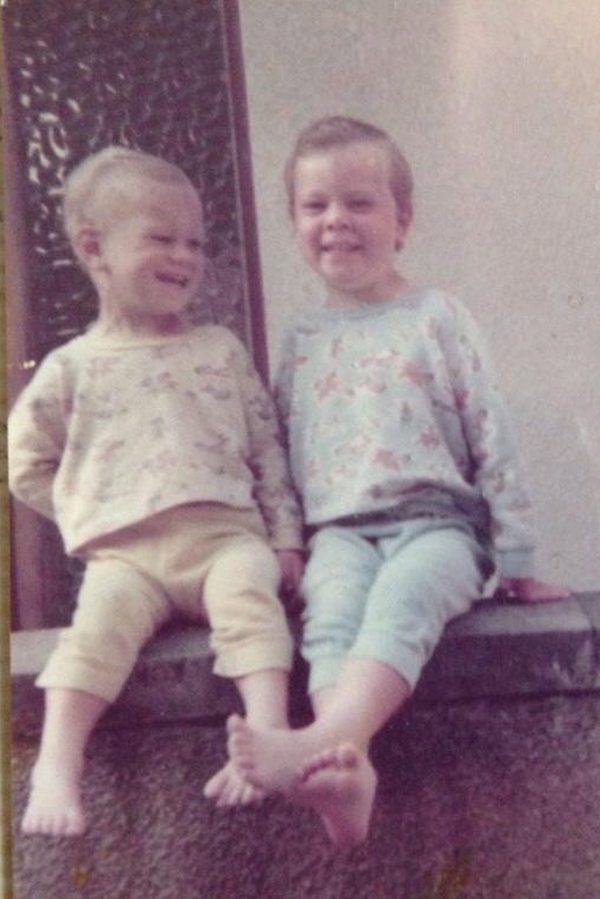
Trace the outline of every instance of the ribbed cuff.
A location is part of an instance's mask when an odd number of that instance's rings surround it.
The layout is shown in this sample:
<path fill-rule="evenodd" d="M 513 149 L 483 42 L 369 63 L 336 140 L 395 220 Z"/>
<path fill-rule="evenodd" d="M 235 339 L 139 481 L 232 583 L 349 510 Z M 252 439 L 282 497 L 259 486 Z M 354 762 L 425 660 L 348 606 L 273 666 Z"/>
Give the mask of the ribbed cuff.
<path fill-rule="evenodd" d="M 497 552 L 496 558 L 498 577 L 515 578 L 522 578 L 533 577 L 535 564 L 535 554 L 533 550 L 514 550 L 505 552 Z"/>
<path fill-rule="evenodd" d="M 259 671 L 270 669 L 276 669 L 290 671 L 292 667 L 294 647 L 290 636 L 284 635 L 279 638 L 275 636 L 271 639 L 253 640 L 235 648 L 216 653 L 213 669 L 215 674 L 234 679 Z"/>

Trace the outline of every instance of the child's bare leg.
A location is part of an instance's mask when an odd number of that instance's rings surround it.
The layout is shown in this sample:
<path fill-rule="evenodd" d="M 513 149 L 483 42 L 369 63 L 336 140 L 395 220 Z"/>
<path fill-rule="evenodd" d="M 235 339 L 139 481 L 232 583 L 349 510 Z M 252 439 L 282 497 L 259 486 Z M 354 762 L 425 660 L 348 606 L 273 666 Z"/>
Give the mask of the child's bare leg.
<path fill-rule="evenodd" d="M 255 672 L 236 679 L 235 683 L 243 702 L 246 714 L 246 720 L 249 724 L 258 728 L 271 729 L 284 729 L 288 727 L 288 687 L 289 675 L 286 670 L 277 668 L 271 668 Z"/>
<path fill-rule="evenodd" d="M 324 750 L 337 746 L 344 741 L 352 742 L 365 756 L 371 738 L 400 707 L 410 694 L 410 688 L 404 678 L 388 665 L 373 659 L 353 657 L 347 660 L 335 687 L 320 692 L 315 698 L 316 719 L 309 727 L 296 730 L 267 730 L 255 727 L 238 716 L 232 716 L 228 721 L 230 755 L 238 768 L 248 780 L 269 791 L 274 790 L 288 794 L 296 784 L 298 773 L 306 762 Z"/>
<path fill-rule="evenodd" d="M 288 729 L 288 674 L 286 670 L 273 668 L 252 673 L 239 678 L 235 682 L 241 696 L 246 712 L 246 723 L 260 730 Z M 217 806 L 244 805 L 261 801 L 267 793 L 260 785 L 250 782 L 231 760 L 206 783 L 203 791 L 204 797 L 214 800 Z"/>
<path fill-rule="evenodd" d="M 109 704 L 106 700 L 87 692 L 64 688 L 48 688 L 45 692 L 45 715 L 39 754 L 32 773 L 29 801 L 22 822 L 22 830 L 29 834 L 39 833 L 55 836 L 69 836 L 81 834 L 85 829 L 85 819 L 80 796 L 80 782 L 84 761 L 84 751 L 93 728 Z"/>

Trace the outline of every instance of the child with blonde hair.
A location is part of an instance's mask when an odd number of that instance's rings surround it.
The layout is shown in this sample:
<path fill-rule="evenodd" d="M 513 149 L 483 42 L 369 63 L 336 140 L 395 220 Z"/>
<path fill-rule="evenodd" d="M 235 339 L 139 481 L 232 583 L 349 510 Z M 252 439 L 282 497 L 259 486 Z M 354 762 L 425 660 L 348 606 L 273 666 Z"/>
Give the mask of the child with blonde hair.
<path fill-rule="evenodd" d="M 504 405 L 477 327 L 460 302 L 441 291 L 412 285 L 396 270 L 395 255 L 403 244 L 412 219 L 412 175 L 405 159 L 389 136 L 371 124 L 335 116 L 311 124 L 300 135 L 284 172 L 297 246 L 326 286 L 326 306 L 301 316 L 287 332 L 276 392 L 288 439 L 292 473 L 312 535 L 302 589 L 306 601 L 302 652 L 310 666 L 309 685 L 315 720 L 303 729 L 263 731 L 236 715 L 228 722 L 230 755 L 241 773 L 262 789 L 279 791 L 319 813 L 334 844 L 350 846 L 368 834 L 377 780 L 368 752 L 371 739 L 409 698 L 449 619 L 468 610 L 495 569 L 502 589 L 527 603 L 562 597 L 567 591 L 540 582 L 533 575 L 534 536 L 531 505 Z"/>
<path fill-rule="evenodd" d="M 226 328 L 214 325 L 192 326 L 184 313 L 202 282 L 205 238 L 201 202 L 193 185 L 178 167 L 143 152 L 110 146 L 84 160 L 67 179 L 64 192 L 65 227 L 77 259 L 92 280 L 98 299 L 98 317 L 88 331 L 49 353 L 18 400 L 9 418 L 9 481 L 15 496 L 58 524 L 67 553 L 86 562 L 72 625 L 61 633 L 58 645 L 36 683 L 45 690 L 45 712 L 40 751 L 32 773 L 31 791 L 22 826 L 24 832 L 74 836 L 86 829 L 80 786 L 86 745 L 95 723 L 120 692 L 135 663 L 141 646 L 175 612 L 210 623 L 216 673 L 234 680 L 243 701 L 248 721 L 262 729 L 287 727 L 287 682 L 293 647 L 278 589 L 294 590 L 302 570 L 301 516 L 291 487 L 273 406 L 240 341 Z M 245 804 L 263 796 L 229 761 L 206 785 L 203 792 L 219 805 Z"/>

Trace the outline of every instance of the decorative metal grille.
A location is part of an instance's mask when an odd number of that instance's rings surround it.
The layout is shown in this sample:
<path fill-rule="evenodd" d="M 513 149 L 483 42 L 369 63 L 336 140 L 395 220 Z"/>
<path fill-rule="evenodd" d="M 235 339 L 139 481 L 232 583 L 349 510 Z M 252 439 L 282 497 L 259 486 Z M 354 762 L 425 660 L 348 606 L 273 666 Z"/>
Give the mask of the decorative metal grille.
<path fill-rule="evenodd" d="M 202 193 L 208 239 L 206 276 L 194 310 L 195 319 L 218 321 L 231 327 L 248 344 L 252 333 L 246 259 L 240 216 L 239 184 L 236 170 L 233 110 L 225 47 L 222 0 L 10 0 L 4 11 L 5 41 L 24 183 L 21 187 L 27 236 L 28 296 L 24 298 L 28 348 L 38 362 L 49 350 L 83 331 L 97 313 L 92 285 L 76 263 L 63 231 L 60 210 L 61 188 L 65 176 L 83 157 L 112 143 L 143 149 L 179 165 Z M 78 564 L 64 559 L 56 532 L 46 523 L 39 529 L 41 543 L 40 582 L 47 625 L 63 624 L 69 617 L 79 576 Z"/>
<path fill-rule="evenodd" d="M 86 155 L 113 143 L 140 148 L 180 165 L 203 195 L 208 236 L 209 273 L 198 303 L 197 315 L 227 324 L 246 340 L 248 335 L 247 308 L 244 280 L 244 256 L 238 219 L 231 111 L 219 0 L 51 0 L 11 0 L 6 12 L 10 73 L 17 106 L 17 127 L 24 159 L 26 225 L 29 237 L 31 286 L 30 309 L 36 338 L 30 343 L 37 357 L 80 332 L 95 315 L 94 295 L 86 277 L 77 267 L 64 235 L 60 215 L 61 186 L 66 173 Z"/>

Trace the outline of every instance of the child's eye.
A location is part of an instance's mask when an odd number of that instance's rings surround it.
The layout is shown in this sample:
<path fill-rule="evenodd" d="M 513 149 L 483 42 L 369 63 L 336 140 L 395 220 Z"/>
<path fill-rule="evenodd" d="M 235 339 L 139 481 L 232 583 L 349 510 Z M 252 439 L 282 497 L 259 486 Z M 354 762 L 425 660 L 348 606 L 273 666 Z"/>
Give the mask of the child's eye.
<path fill-rule="evenodd" d="M 370 208 L 372 204 L 370 200 L 366 198 L 356 198 L 350 201 L 350 208 L 357 210 L 365 210 Z"/>
<path fill-rule="evenodd" d="M 188 245 L 191 250 L 199 252 L 203 252 L 205 250 L 206 244 L 198 239 L 191 239 L 188 241 Z"/>
<path fill-rule="evenodd" d="M 155 242 L 163 244 L 170 244 L 174 240 L 170 236 L 165 234 L 154 233 L 149 235 L 150 239 Z"/>
<path fill-rule="evenodd" d="M 324 210 L 326 204 L 322 201 L 318 201 L 310 201 L 303 203 L 302 207 L 304 211 L 311 213 L 317 213 Z"/>

